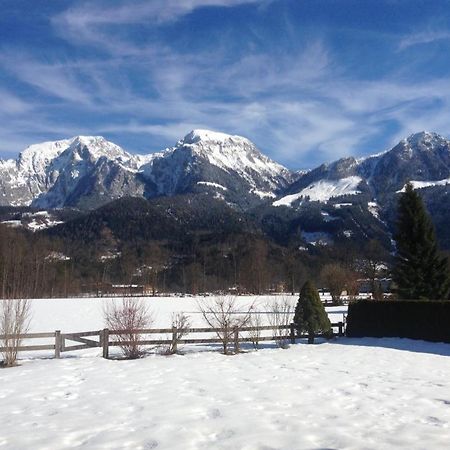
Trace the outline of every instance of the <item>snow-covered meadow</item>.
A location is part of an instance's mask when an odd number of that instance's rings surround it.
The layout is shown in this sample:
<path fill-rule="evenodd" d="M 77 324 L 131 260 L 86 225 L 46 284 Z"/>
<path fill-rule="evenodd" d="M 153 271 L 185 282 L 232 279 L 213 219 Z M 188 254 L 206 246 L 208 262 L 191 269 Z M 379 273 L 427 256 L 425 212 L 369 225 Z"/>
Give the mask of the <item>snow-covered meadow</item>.
<path fill-rule="evenodd" d="M 99 349 L 65 353 L 59 361 L 37 354 L 24 355 L 19 367 L 0 371 L 0 449 L 243 449 L 247 450 L 292 449 L 398 449 L 445 449 L 450 441 L 450 345 L 398 339 L 343 339 L 311 345 L 300 343 L 281 351 L 268 342 L 262 349 L 226 357 L 216 351 L 188 351 L 183 355 L 165 356 L 153 354 L 136 361 L 103 360 Z M 103 299 L 33 300 L 32 331 L 51 331 L 57 329 L 67 332 L 100 329 L 103 325 Z M 202 324 L 196 302 L 209 300 L 192 298 L 150 298 L 157 326 L 168 326 L 173 310 L 190 313 L 194 325 Z M 270 298 L 241 298 L 244 305 L 254 302 L 262 307 Z M 342 319 L 343 307 L 332 310 L 332 321 Z"/>
<path fill-rule="evenodd" d="M 32 317 L 30 331 L 36 332 L 60 330 L 64 332 L 71 332 L 103 329 L 104 325 L 104 312 L 110 303 L 120 303 L 123 299 L 115 298 L 37 299 L 32 301 Z M 201 314 L 199 306 L 214 302 L 215 296 L 200 296 L 196 297 L 190 296 L 172 296 L 170 297 L 150 297 L 140 298 L 147 306 L 150 314 L 153 318 L 153 326 L 161 328 L 170 327 L 173 313 L 182 312 L 188 315 L 193 326 L 206 326 Z M 265 295 L 261 296 L 234 296 L 237 312 L 245 312 L 251 307 L 255 311 L 264 313 L 268 311 L 267 306 L 273 302 L 287 300 L 294 309 L 298 299 L 298 295 Z M 346 307 L 329 307 L 331 321 L 342 321 L 347 309 Z"/>

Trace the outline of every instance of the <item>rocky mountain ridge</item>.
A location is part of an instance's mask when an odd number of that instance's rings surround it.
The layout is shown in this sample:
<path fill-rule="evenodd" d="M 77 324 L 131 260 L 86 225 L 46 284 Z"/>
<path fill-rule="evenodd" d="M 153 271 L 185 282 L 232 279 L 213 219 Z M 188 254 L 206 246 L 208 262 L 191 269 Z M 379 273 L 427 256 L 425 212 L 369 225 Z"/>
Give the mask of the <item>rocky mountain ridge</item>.
<path fill-rule="evenodd" d="M 412 135 L 401 141 L 391 149 L 380 154 L 358 159 L 351 157 L 343 158 L 329 164 L 324 164 L 302 176 L 287 189 L 284 196 L 274 202 L 275 206 L 285 205 L 290 206 L 305 199 L 326 202 L 330 199 L 349 195 L 366 194 L 373 201 L 379 200 L 383 201 L 402 190 L 407 182 L 412 182 L 417 189 L 435 186 L 445 186 L 450 183 L 450 141 L 435 133 L 421 132 Z"/>
<path fill-rule="evenodd" d="M 0 161 L 0 206 L 29 206 L 45 208 L 58 208 L 68 206 L 76 206 L 84 208 L 94 208 L 120 197 L 131 196 L 150 198 L 161 196 L 207 191 L 235 206 L 246 207 L 267 197 L 273 198 L 295 179 L 296 175 L 259 152 L 248 139 L 205 130 L 193 130 L 173 147 L 162 152 L 148 155 L 134 155 L 102 137 L 92 137 L 80 136 L 64 140 L 33 145 L 24 150 L 16 160 Z"/>
<path fill-rule="evenodd" d="M 389 244 L 395 222 L 397 197 L 409 180 L 421 193 L 431 214 L 441 240 L 450 249 L 450 234 L 446 225 L 450 219 L 450 141 L 434 133 L 421 132 L 404 139 L 391 149 L 380 154 L 358 159 L 349 157 L 302 172 L 292 172 L 263 155 L 248 139 L 205 130 L 194 130 L 170 148 L 162 152 L 146 155 L 131 154 L 101 137 L 80 137 L 30 146 L 17 159 L 0 162 L 0 206 L 30 206 L 36 210 L 64 209 L 91 210 L 122 197 L 137 197 L 149 199 L 181 196 L 187 200 L 196 195 L 221 201 L 226 208 L 231 207 L 244 213 L 261 225 L 264 232 L 276 237 L 278 241 L 288 241 L 293 237 L 315 245 L 349 239 L 361 241 L 373 238 L 382 239 Z M 48 220 L 39 220 L 39 227 L 65 220 L 57 215 Z M 9 212 L 2 220 L 18 225 L 20 217 Z M 34 223 L 32 219 L 25 217 L 21 223 Z"/>

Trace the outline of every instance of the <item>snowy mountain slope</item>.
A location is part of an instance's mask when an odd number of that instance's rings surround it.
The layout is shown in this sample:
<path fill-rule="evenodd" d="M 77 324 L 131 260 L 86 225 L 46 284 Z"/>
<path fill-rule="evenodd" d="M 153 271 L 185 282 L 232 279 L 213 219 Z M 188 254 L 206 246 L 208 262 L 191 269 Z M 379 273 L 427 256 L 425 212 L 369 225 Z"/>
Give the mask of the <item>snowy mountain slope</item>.
<path fill-rule="evenodd" d="M 401 189 L 410 180 L 431 182 L 450 178 L 450 141 L 435 133 L 421 132 L 412 135 L 400 142 L 389 151 L 377 156 L 367 158 L 359 161 L 358 171 L 372 189 L 376 196 L 380 198 L 391 195 Z"/>
<path fill-rule="evenodd" d="M 11 205 L 16 206 L 31 205 L 43 208 L 70 206 L 96 207 L 116 198 L 127 196 L 151 197 L 208 191 L 222 196 L 227 202 L 239 206 L 247 206 L 266 197 L 274 197 L 297 176 L 260 153 L 250 141 L 242 137 L 203 130 L 194 130 L 172 148 L 162 152 L 149 155 L 131 155 L 118 146 L 100 137 L 77 136 L 71 139 L 32 145 L 19 155 L 17 160 L 0 161 L 0 205 Z"/>
<path fill-rule="evenodd" d="M 221 196 L 230 203 L 240 206 L 247 206 L 266 197 L 273 197 L 290 183 L 296 177 L 290 171 L 261 154 L 254 145 L 246 138 L 219 133 L 206 130 L 194 130 L 181 140 L 174 147 L 156 155 L 145 165 L 141 169 L 145 178 L 151 181 L 155 189 L 146 191 L 148 196 L 169 195 L 202 191 L 206 190 Z"/>
<path fill-rule="evenodd" d="M 435 186 L 445 186 L 449 184 L 450 184 L 450 178 L 447 178 L 447 179 L 435 181 L 420 181 L 412 180 L 409 182 L 413 185 L 413 189 L 422 189 Z M 398 192 L 404 192 L 406 188 L 406 184 L 401 190 L 397 191 Z"/>
<path fill-rule="evenodd" d="M 412 135 L 401 141 L 394 147 L 386 152 L 360 159 L 351 158 L 344 158 L 330 164 L 324 164 L 302 176 L 288 188 L 286 192 L 287 196 L 278 199 L 272 204 L 276 206 L 283 205 L 291 205 L 294 201 L 305 197 L 311 193 L 309 200 L 326 202 L 335 197 L 352 194 L 363 194 L 370 197 L 373 201 L 386 199 L 401 191 L 406 183 L 413 180 L 416 188 L 424 188 L 432 186 L 446 185 L 450 175 L 450 141 L 434 133 L 421 132 Z"/>
<path fill-rule="evenodd" d="M 25 150 L 17 160 L 0 161 L 0 205 L 30 205 L 44 210 L 70 206 L 87 209 L 94 209 L 115 199 L 127 196 L 146 198 L 177 196 L 181 194 L 207 194 L 205 198 L 219 199 L 239 210 L 255 214 L 265 230 L 285 240 L 301 226 L 302 230 L 311 233 L 328 233 L 334 238 L 350 235 L 353 240 L 389 236 L 395 221 L 396 199 L 407 181 L 413 180 L 415 187 L 419 188 L 435 223 L 438 235 L 446 247 L 450 247 L 450 235 L 446 224 L 450 219 L 448 204 L 450 189 L 450 142 L 437 134 L 422 132 L 410 136 L 388 151 L 362 159 L 346 158 L 304 172 L 292 172 L 263 155 L 247 138 L 205 130 L 193 130 L 171 148 L 149 155 L 133 155 L 101 137 L 80 136 L 71 139 L 34 145 Z M 338 209 L 340 221 L 326 222 L 324 214 L 332 214 Z M 280 206 L 289 206 L 289 214 Z"/>
<path fill-rule="evenodd" d="M 450 248 L 450 233 L 447 225 L 450 221 L 449 197 L 450 193 L 450 141 L 434 133 L 420 132 L 408 137 L 389 150 L 366 158 L 356 159 L 351 157 L 341 159 L 335 162 L 323 165 L 306 173 L 288 187 L 285 192 L 273 201 L 272 205 L 277 207 L 284 206 L 294 211 L 300 221 L 309 215 L 308 208 L 339 208 L 345 210 L 347 216 L 352 215 L 351 221 L 352 225 L 347 228 L 354 233 L 360 231 L 366 240 L 374 236 L 368 229 L 378 229 L 377 240 L 382 236 L 390 238 L 395 229 L 398 196 L 407 182 L 411 181 L 417 190 L 418 188 L 435 225 L 438 237 L 443 248 Z M 313 223 L 309 222 L 308 232 L 320 232 L 329 231 L 321 221 L 317 219 Z M 332 234 L 337 236 L 343 230 L 334 230 Z"/>
<path fill-rule="evenodd" d="M 100 137 L 91 137 L 79 136 L 71 139 L 32 145 L 22 152 L 16 161 L 10 160 L 0 162 L 0 205 L 11 205 L 16 206 L 31 205 L 41 207 L 59 207 L 78 204 L 83 196 L 94 196 L 103 197 L 102 202 L 125 195 L 143 192 L 143 188 L 135 180 L 135 175 L 138 170 L 138 164 L 134 157 L 126 152 L 118 146 Z"/>
<path fill-rule="evenodd" d="M 355 195 L 359 193 L 358 186 L 362 181 L 362 178 L 355 176 L 348 177 L 336 180 L 320 180 L 316 183 L 312 183 L 303 189 L 298 193 L 285 196 L 273 203 L 274 206 L 280 206 L 282 205 L 289 206 L 298 199 L 307 198 L 311 201 L 316 201 L 325 202 L 334 197 L 339 197 L 345 195 Z"/>

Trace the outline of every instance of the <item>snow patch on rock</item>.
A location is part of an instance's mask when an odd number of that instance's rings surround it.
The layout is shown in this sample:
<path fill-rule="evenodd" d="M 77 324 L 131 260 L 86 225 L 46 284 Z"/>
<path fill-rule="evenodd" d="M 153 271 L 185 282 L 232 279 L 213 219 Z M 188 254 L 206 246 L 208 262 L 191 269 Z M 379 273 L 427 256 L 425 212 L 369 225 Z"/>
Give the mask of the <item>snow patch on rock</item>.
<path fill-rule="evenodd" d="M 197 181 L 197 185 L 203 185 L 216 188 L 221 189 L 225 191 L 229 190 L 225 187 L 219 184 L 212 182 L 203 181 L 199 181 L 198 183 Z"/>
<path fill-rule="evenodd" d="M 379 212 L 380 208 L 378 204 L 375 202 L 368 202 L 368 210 L 375 218 L 380 219 Z"/>
<path fill-rule="evenodd" d="M 362 180 L 362 178 L 358 176 L 352 176 L 336 180 L 329 180 L 323 179 L 316 182 L 312 183 L 298 193 L 285 196 L 272 204 L 275 206 L 291 206 L 294 201 L 308 197 L 310 201 L 328 202 L 332 198 L 347 195 L 355 195 L 361 192 L 357 189 Z"/>
<path fill-rule="evenodd" d="M 450 178 L 445 179 L 436 181 L 412 181 L 410 182 L 415 190 L 420 189 L 436 186 L 444 186 L 450 184 Z M 397 191 L 397 193 L 401 193 L 405 192 L 406 188 L 406 184 L 405 184 L 402 189 Z"/>

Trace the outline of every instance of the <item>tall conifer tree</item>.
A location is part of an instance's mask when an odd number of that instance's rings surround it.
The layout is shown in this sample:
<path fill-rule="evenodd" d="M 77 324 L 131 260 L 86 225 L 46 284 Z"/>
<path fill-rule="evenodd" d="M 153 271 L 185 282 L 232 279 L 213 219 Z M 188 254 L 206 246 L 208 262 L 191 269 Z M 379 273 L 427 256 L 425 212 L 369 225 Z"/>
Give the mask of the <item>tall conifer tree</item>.
<path fill-rule="evenodd" d="M 393 280 L 396 286 L 396 293 L 400 299 L 419 299 L 442 300 L 447 299 L 450 286 L 450 278 L 448 268 L 447 259 L 439 254 L 434 227 L 419 194 L 414 190 L 412 185 L 408 183 L 404 192 L 399 199 L 397 228 L 395 238 L 397 245 L 397 252 L 396 263 L 393 274 Z"/>

